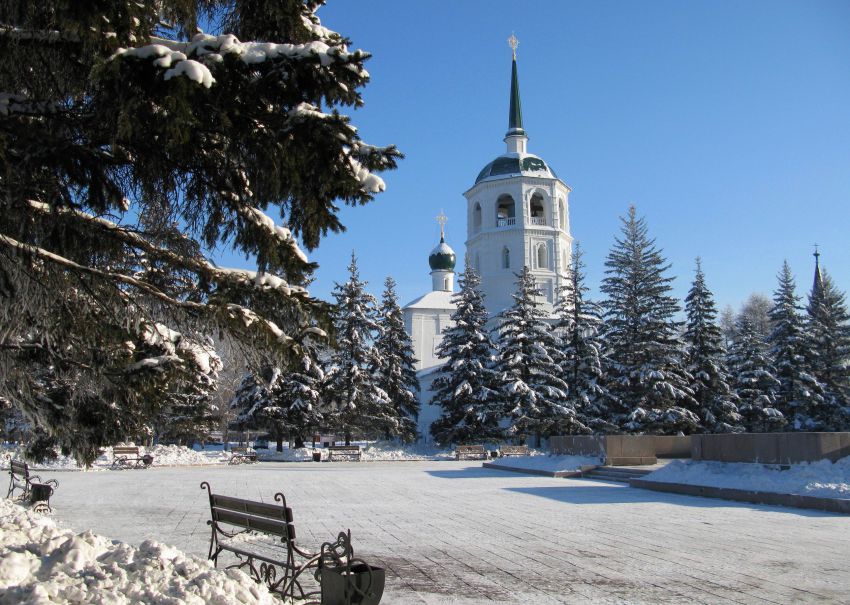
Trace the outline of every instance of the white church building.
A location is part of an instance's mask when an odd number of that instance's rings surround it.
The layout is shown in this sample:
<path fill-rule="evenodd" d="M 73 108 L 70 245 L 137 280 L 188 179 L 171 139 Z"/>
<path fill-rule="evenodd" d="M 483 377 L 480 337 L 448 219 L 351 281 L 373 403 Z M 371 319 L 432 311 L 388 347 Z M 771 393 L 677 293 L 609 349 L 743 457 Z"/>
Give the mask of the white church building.
<path fill-rule="evenodd" d="M 517 39 L 513 35 L 508 41 L 513 51 L 510 95 L 509 126 L 504 139 L 507 150 L 481 169 L 472 187 L 464 193 L 467 204 L 466 262 L 471 263 L 481 277 L 481 288 L 491 319 L 512 304 L 518 272 L 525 266 L 530 268 L 538 283 L 546 307 L 551 311 L 570 263 L 572 239 L 569 222 L 569 188 L 543 159 L 527 151 L 528 137 L 523 127 L 516 57 Z M 452 302 L 456 255 L 445 241 L 443 226 L 446 218 L 441 214 L 438 219 L 441 225 L 441 241 L 429 256 L 433 290 L 403 307 L 405 327 L 413 342 L 421 388 L 419 430 L 424 439 L 430 443 L 429 425 L 442 413 L 439 407 L 430 405 L 432 395 L 431 386 L 437 370 L 444 362 L 435 354 L 443 333 L 452 325 L 451 317 L 456 307 Z"/>

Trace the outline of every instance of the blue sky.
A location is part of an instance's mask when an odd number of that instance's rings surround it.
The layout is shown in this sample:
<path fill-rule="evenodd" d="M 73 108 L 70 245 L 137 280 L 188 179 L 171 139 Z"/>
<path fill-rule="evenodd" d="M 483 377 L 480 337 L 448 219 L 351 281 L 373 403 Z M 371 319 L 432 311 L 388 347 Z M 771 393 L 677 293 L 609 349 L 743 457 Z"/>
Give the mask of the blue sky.
<path fill-rule="evenodd" d="M 319 11 L 323 24 L 351 38 L 354 46 L 374 53 L 367 65 L 373 79 L 364 90 L 365 107 L 351 113 L 363 139 L 372 144 L 396 144 L 407 156 L 397 171 L 383 174 L 388 190 L 367 207 L 345 208 L 341 215 L 348 233 L 327 237 L 310 257 L 321 265 L 310 293 L 327 299 L 335 281 L 344 281 L 351 249 L 356 250 L 362 274 L 377 295 L 387 274 L 395 277 L 403 304 L 430 289 L 427 255 L 439 238 L 435 217 L 442 208 L 448 216 L 447 240 L 462 259 L 466 229 L 464 193 L 484 165 L 505 150 L 502 139 L 507 128 L 510 56 L 506 40 L 513 31 L 519 39 L 518 59 L 524 122 L 531 152 L 543 157 L 572 189 L 570 208 L 572 233 L 585 250 L 589 282 L 595 291 L 604 273 L 604 260 L 629 204 L 635 204 L 673 267 L 676 294 L 683 298 L 692 279 L 695 257 L 701 255 L 708 282 L 720 306 L 740 304 L 751 292 L 772 293 L 782 261 L 788 258 L 803 295 L 811 284 L 813 243 L 821 244 L 822 263 L 845 292 L 850 285 L 850 2 L 819 0 L 788 2 L 778 0 L 629 2 L 605 0 L 569 1 L 466 0 L 462 2 L 332 0 Z M 222 262 L 250 267 L 244 259 L 223 257 Z"/>

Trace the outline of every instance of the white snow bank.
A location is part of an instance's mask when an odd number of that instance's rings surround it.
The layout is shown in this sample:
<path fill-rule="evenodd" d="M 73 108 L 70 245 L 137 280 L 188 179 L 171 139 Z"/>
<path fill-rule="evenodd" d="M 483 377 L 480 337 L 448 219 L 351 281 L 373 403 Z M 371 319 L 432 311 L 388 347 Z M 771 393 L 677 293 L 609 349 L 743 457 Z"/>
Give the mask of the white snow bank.
<path fill-rule="evenodd" d="M 750 463 L 727 463 L 707 461 L 686 461 L 674 460 L 664 467 L 648 475 L 644 479 L 654 481 L 714 487 L 831 498 L 850 498 L 850 457 L 845 457 L 833 463 L 828 460 L 791 465 L 787 470 L 781 470 L 778 466 Z"/>
<path fill-rule="evenodd" d="M 269 450 L 257 450 L 258 459 L 262 461 L 295 462 L 312 461 L 312 450 L 309 448 L 290 449 L 285 447 L 281 452 L 277 452 L 273 444 Z M 315 451 L 323 451 L 318 449 Z"/>
<path fill-rule="evenodd" d="M 501 466 L 526 470 L 537 470 L 551 472 L 573 471 L 580 470 L 581 466 L 600 465 L 599 457 L 581 456 L 557 455 L 528 455 L 530 456 L 503 457 L 490 461 Z"/>
<path fill-rule="evenodd" d="M 140 447 L 140 455 L 150 454 L 154 457 L 153 466 L 188 466 L 225 464 L 229 461 L 230 453 L 219 449 L 196 451 L 184 446 L 172 445 L 158 445 L 150 447 Z M 55 460 L 42 463 L 31 463 L 29 468 L 48 470 L 80 470 L 81 468 L 73 458 L 59 454 Z M 19 446 L 3 446 L 2 450 L 1 463 L 3 468 L 8 468 L 9 459 L 23 460 L 22 452 L 23 448 Z M 93 462 L 92 469 L 101 470 L 111 468 L 114 459 L 111 447 L 106 447 L 102 455 Z"/>
<path fill-rule="evenodd" d="M 433 460 L 454 459 L 453 452 L 426 445 L 401 445 L 396 443 L 379 441 L 380 442 L 354 442 L 353 445 L 361 446 L 361 461 L 393 461 L 416 460 Z M 285 447 L 282 452 L 277 452 L 272 443 L 269 450 L 258 450 L 258 459 L 265 461 L 294 462 L 313 461 L 313 452 L 321 452 L 323 461 L 328 459 L 328 449 L 316 447 L 315 451 L 311 448 L 289 449 Z"/>
<path fill-rule="evenodd" d="M 413 444 L 409 445 L 399 445 L 394 442 L 375 442 L 365 443 L 362 448 L 361 459 L 369 461 L 414 460 L 431 460 L 454 459 L 453 451 L 439 449 L 434 446 Z"/>
<path fill-rule="evenodd" d="M 0 505 L 0 605 L 44 605 L 52 603 L 82 603 L 120 605 L 143 603 L 159 605 L 249 604 L 264 605 L 281 605 L 264 587 L 257 584 L 242 571 L 214 569 L 211 562 L 185 554 L 174 548 L 152 541 L 145 541 L 138 548 L 97 535 L 89 531 L 79 534 L 58 527 L 52 519 L 35 514 L 8 500 L 1 500 Z"/>

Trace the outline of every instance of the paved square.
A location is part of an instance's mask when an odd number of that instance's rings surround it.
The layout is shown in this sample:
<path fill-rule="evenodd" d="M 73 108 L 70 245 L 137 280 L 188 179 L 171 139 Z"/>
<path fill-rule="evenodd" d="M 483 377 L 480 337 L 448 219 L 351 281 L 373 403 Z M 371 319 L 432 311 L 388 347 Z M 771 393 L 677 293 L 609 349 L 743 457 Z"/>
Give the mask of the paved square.
<path fill-rule="evenodd" d="M 850 603 L 850 518 L 842 515 L 672 495 L 587 480 L 554 479 L 484 469 L 471 462 L 380 462 L 372 463 L 271 463 L 234 467 L 154 468 L 150 470 L 54 473 L 61 483 L 54 500 L 57 521 L 78 531 L 88 530 L 135 544 L 151 538 L 201 556 L 207 556 L 209 504 L 198 483 L 207 479 L 217 493 L 272 502 L 274 492 L 283 491 L 293 509 L 300 542 L 311 549 L 350 527 L 357 555 L 387 568 L 387 588 L 383 602 L 389 605 L 456 603 Z"/>

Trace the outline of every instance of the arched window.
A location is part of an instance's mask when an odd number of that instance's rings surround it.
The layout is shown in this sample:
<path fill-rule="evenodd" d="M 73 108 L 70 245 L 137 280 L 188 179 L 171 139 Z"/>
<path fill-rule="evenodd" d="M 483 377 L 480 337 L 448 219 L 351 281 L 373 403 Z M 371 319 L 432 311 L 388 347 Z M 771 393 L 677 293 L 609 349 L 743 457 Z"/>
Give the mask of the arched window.
<path fill-rule="evenodd" d="M 449 280 L 448 278 L 444 278 L 444 290 L 447 291 L 449 290 Z"/>
<path fill-rule="evenodd" d="M 543 198 L 538 192 L 532 195 L 529 205 L 530 216 L 532 225 L 546 225 L 545 212 L 543 202 Z"/>
<path fill-rule="evenodd" d="M 546 244 L 537 244 L 536 253 L 537 269 L 549 269 L 548 258 L 548 252 Z"/>
<path fill-rule="evenodd" d="M 500 227 L 511 226 L 516 224 L 515 203 L 513 199 L 510 195 L 504 194 L 498 198 L 496 206 L 496 214 L 497 226 Z"/>
<path fill-rule="evenodd" d="M 559 202 L 559 225 L 560 229 L 565 231 L 567 230 L 566 213 L 565 201 L 562 198 Z"/>
<path fill-rule="evenodd" d="M 482 224 L 482 212 L 480 204 L 476 202 L 473 211 L 473 227 L 475 231 L 480 231 Z"/>
<path fill-rule="evenodd" d="M 510 269 L 510 255 L 509 248 L 505 247 L 502 252 L 502 268 L 506 269 Z"/>

